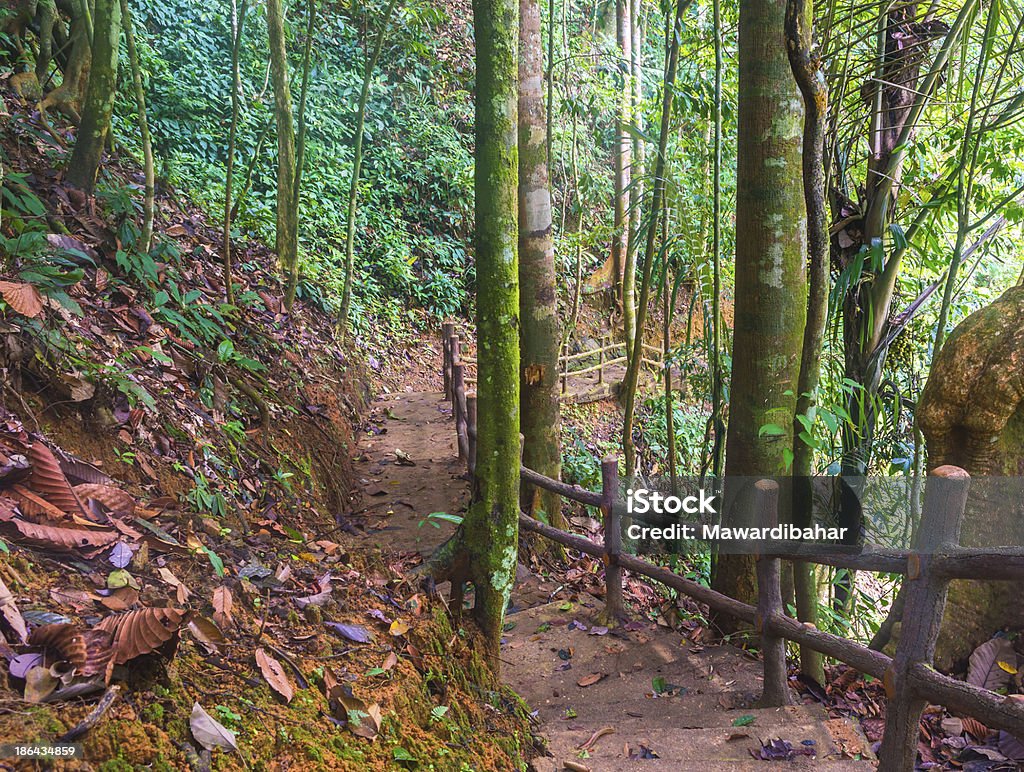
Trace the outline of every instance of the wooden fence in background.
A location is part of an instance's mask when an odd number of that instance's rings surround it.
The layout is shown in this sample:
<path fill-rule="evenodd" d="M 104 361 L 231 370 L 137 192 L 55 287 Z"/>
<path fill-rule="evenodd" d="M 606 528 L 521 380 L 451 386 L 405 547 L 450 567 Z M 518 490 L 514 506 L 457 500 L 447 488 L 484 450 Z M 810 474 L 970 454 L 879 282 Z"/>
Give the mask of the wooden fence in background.
<path fill-rule="evenodd" d="M 568 382 L 570 377 L 577 377 L 597 372 L 597 385 L 605 384 L 606 370 L 615 366 L 628 364 L 625 342 L 613 342 L 610 335 L 604 335 L 598 347 L 570 354 L 568 350 L 568 343 L 563 344 L 561 353 L 558 359 L 559 373 L 562 394 L 568 394 Z M 476 368 L 477 358 L 464 355 L 461 350 L 461 337 L 456 333 L 454 324 L 446 323 L 442 329 L 442 344 L 445 350 L 446 360 L 445 372 L 447 384 L 451 376 L 449 372 L 451 366 L 447 357 L 451 356 L 451 362 L 463 365 L 463 378 L 466 384 L 476 384 L 477 379 L 466 368 Z M 644 343 L 643 347 L 645 354 L 641 360 L 643 365 L 659 373 L 664 367 L 661 348 Z"/>
<path fill-rule="evenodd" d="M 1004 696 L 941 674 L 931 666 L 951 579 L 1024 581 L 1024 547 L 977 548 L 959 547 L 960 528 L 971 478 L 959 467 L 943 466 L 933 471 L 928 479 L 917 544 L 914 550 L 865 550 L 800 542 L 778 543 L 756 557 L 759 598 L 754 607 L 622 551 L 618 458 L 602 459 L 602 491 L 594 492 L 556 480 L 521 466 L 521 479 L 581 504 L 601 510 L 604 526 L 603 543 L 551 527 L 520 513 L 520 528 L 602 560 L 605 566 L 606 613 L 611 620 L 625 617 L 622 584 L 623 569 L 650 578 L 722 613 L 751 624 L 761 638 L 764 674 L 763 707 L 790 704 L 785 647 L 786 640 L 808 647 L 882 681 L 887 698 L 885 733 L 878 757 L 881 772 L 906 772 L 914 768 L 921 714 L 928 703 L 940 704 L 952 711 L 978 719 L 989 728 L 1005 730 L 1024 740 L 1024 702 L 1019 695 Z M 903 574 L 906 596 L 899 642 L 893 657 L 795 620 L 785 613 L 780 582 L 782 560 L 797 560 L 842 568 Z M 459 337 L 446 328 L 443 341 L 445 398 L 451 401 L 458 442 L 458 452 L 470 475 L 475 471 L 476 395 L 466 391 L 465 364 L 459 360 Z M 755 485 L 755 521 L 765 528 L 778 525 L 778 484 L 764 479 Z"/>

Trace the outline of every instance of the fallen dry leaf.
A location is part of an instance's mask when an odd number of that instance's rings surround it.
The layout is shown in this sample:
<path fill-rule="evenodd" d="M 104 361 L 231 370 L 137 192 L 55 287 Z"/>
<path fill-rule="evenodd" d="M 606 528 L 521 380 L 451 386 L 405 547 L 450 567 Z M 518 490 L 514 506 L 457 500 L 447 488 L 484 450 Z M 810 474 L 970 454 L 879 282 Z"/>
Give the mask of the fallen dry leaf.
<path fill-rule="evenodd" d="M 222 585 L 215 589 L 213 595 L 213 604 L 214 608 L 213 619 L 216 624 L 222 629 L 227 629 L 231 627 L 233 622 L 231 613 L 233 602 L 232 596 L 229 588 Z"/>
<path fill-rule="evenodd" d="M 12 309 L 22 315 L 33 318 L 39 315 L 44 307 L 40 293 L 33 285 L 19 282 L 0 281 L 0 294 Z"/>
<path fill-rule="evenodd" d="M 294 690 L 281 664 L 267 653 L 263 648 L 257 648 L 255 655 L 256 661 L 264 677 L 273 690 L 282 696 L 287 704 L 294 697 Z"/>
<path fill-rule="evenodd" d="M 27 481 L 27 488 L 67 514 L 86 515 L 84 507 L 72 488 L 52 451 L 42 442 L 37 440 L 29 447 L 27 455 L 32 467 L 32 471 Z"/>
<path fill-rule="evenodd" d="M 83 501 L 94 501 L 101 505 L 115 514 L 122 517 L 132 517 L 135 511 L 136 501 L 130 494 L 113 486 L 94 483 L 84 483 L 74 487 L 75 494 Z"/>
<path fill-rule="evenodd" d="M 218 747 L 223 749 L 237 751 L 238 747 L 235 734 L 214 719 L 196 701 L 190 717 L 190 728 L 193 736 L 200 745 L 208 751 Z"/>
<path fill-rule="evenodd" d="M 577 681 L 577 686 L 584 688 L 594 685 L 607 676 L 603 673 L 592 673 L 586 676 L 585 676 Z"/>
<path fill-rule="evenodd" d="M 115 654 L 114 661 L 119 665 L 137 657 L 154 651 L 177 636 L 180 628 L 187 616 L 187 611 L 171 608 L 144 608 L 106 617 L 97 624 L 95 629 L 105 630 L 112 634 Z"/>
<path fill-rule="evenodd" d="M 27 626 L 20 612 L 15 603 L 14 598 L 7 587 L 2 578 L 0 578 L 0 617 L 15 635 L 19 642 L 25 642 L 28 637 L 28 633 Z"/>

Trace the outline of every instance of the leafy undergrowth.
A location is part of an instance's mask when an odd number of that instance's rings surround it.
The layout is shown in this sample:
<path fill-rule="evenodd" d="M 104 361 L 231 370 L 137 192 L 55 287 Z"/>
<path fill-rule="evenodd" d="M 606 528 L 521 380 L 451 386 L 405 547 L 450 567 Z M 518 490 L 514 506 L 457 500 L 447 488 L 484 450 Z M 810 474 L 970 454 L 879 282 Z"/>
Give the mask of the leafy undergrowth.
<path fill-rule="evenodd" d="M 110 770 L 153 768 L 514 769 L 522 765 L 529 724 L 517 699 L 492 684 L 465 633 L 409 581 L 410 558 L 349 549 L 345 514 L 352 509 L 352 433 L 366 399 L 366 368 L 381 372 L 372 347 L 366 363 L 334 342 L 332 321 L 307 285 L 291 314 L 283 312 L 274 256 L 260 244 L 236 243 L 235 304 L 224 303 L 221 233 L 201 213 L 165 189 L 158 197 L 156 239 L 148 252 L 138 243 L 138 170 L 115 159 L 105 167 L 96 199 L 86 199 L 61 181 L 66 151 L 27 114 L 7 115 L 0 141 L 4 171 L 0 277 L 0 737 L 21 742 L 57 740 L 88 716 L 98 695 L 118 686 L 117 698 L 80 740 L 94 768 Z"/>

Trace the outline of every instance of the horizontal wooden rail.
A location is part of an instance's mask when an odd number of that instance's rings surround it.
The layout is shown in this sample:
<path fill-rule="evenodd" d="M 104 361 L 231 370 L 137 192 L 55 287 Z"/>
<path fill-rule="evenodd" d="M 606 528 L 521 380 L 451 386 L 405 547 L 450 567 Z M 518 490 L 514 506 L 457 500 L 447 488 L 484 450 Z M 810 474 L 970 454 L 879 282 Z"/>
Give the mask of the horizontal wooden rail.
<path fill-rule="evenodd" d="M 859 547 L 846 548 L 841 545 L 824 545 L 782 541 L 772 544 L 768 551 L 772 556 L 787 560 L 809 562 L 835 567 L 884 573 L 905 573 L 907 568 L 908 551 L 876 549 L 864 551 Z"/>
<path fill-rule="evenodd" d="M 574 485 L 555 480 L 523 466 L 521 470 L 521 479 L 540 488 L 553 492 L 563 497 L 589 506 L 600 507 L 603 501 L 602 495 Z"/>
<path fill-rule="evenodd" d="M 930 665 L 945 605 L 946 587 L 951 579 L 1024 580 L 1024 547 L 967 548 L 958 545 L 970 478 L 963 469 L 943 466 L 933 471 L 926 486 L 922 519 L 914 551 L 872 549 L 799 542 L 779 542 L 757 557 L 759 600 L 756 608 L 621 550 L 621 523 L 618 502 L 618 460 L 610 457 L 602 461 L 602 489 L 599 493 L 556 480 L 520 465 L 521 480 L 573 501 L 602 510 L 604 521 L 604 544 L 560 530 L 520 513 L 519 527 L 601 560 L 605 565 L 606 615 L 611 619 L 623 618 L 622 571 L 627 570 L 657 581 L 719 612 L 752 625 L 761 636 L 764 659 L 764 706 L 790 702 L 784 643 L 787 639 L 843 662 L 884 682 L 887 698 L 886 724 L 879 756 L 880 772 L 901 772 L 913 768 L 922 709 L 929 701 L 981 720 L 986 726 L 1024 737 L 1024 703 L 942 675 Z M 906 597 L 900 641 L 894 658 L 796 620 L 784 614 L 779 582 L 782 559 L 886 573 L 903 574 Z M 460 457 L 474 473 L 477 436 L 475 394 L 466 392 L 466 360 L 461 359 L 459 338 L 445 325 L 443 344 L 445 396 L 452 404 Z M 760 526 L 771 527 L 778 523 L 778 486 L 764 480 L 757 485 L 754 504 Z M 603 361 L 583 372 L 606 367 L 603 348 L 586 354 L 598 353 Z M 562 359 L 563 389 L 567 372 Z M 661 365 L 641 357 L 642 362 Z"/>

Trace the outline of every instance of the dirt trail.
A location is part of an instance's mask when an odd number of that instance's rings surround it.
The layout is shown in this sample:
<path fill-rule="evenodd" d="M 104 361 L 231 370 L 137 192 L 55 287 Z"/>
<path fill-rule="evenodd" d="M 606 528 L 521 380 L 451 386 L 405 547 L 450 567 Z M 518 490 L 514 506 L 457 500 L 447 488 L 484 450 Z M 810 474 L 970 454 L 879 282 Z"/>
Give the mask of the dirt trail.
<path fill-rule="evenodd" d="M 520 565 L 502 652 L 503 676 L 534 711 L 551 755 L 533 760 L 535 772 L 571 769 L 608 770 L 735 770 L 764 768 L 766 761 L 754 759 L 765 742 L 781 740 L 798 753 L 789 765 L 834 770 L 870 769 L 868 744 L 859 730 L 845 720 L 828 720 L 821 707 L 804 705 L 781 709 L 756 709 L 760 687 L 760 665 L 737 647 L 696 644 L 676 631 L 639 618 L 625 628 L 609 630 L 599 623 L 600 599 L 568 589 L 555 577 L 537 578 Z M 386 548 L 427 554 L 452 531 L 447 523 L 438 528 L 419 524 L 429 512 L 464 513 L 469 488 L 457 458 L 450 407 L 440 393 L 419 392 L 387 395 L 376 402 L 356 460 L 357 477 L 364 499 L 353 518 L 366 529 L 365 540 Z"/>

